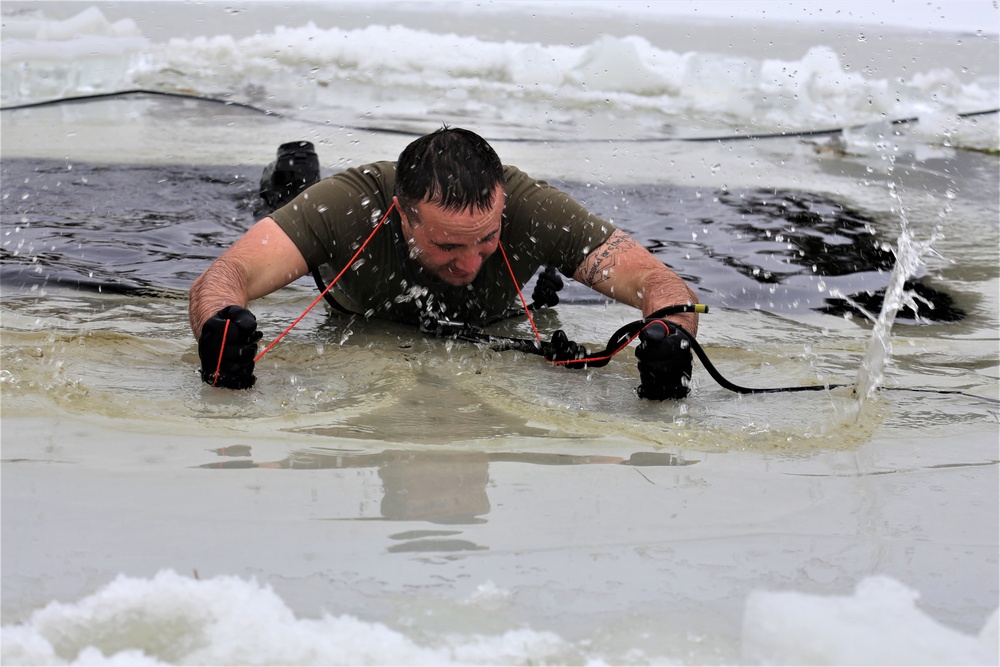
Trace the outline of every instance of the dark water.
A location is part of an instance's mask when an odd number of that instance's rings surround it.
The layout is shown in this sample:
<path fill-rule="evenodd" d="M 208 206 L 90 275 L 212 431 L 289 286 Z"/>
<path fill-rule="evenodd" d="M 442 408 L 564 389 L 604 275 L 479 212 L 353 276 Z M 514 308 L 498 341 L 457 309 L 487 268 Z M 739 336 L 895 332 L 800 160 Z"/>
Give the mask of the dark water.
<path fill-rule="evenodd" d="M 204 269 L 208 263 L 252 224 L 251 203 L 255 189 L 245 179 L 246 170 L 173 166 L 128 166 L 13 159 L 2 162 L 2 209 L 3 242 L 0 248 L 0 275 L 6 291 L 16 286 L 58 284 L 111 292 L 136 293 L 181 293 Z"/>
<path fill-rule="evenodd" d="M 254 222 L 260 169 L 248 167 L 161 165 L 142 166 L 18 159 L 7 159 L 0 168 L 2 243 L 0 250 L 0 278 L 5 294 L 54 284 L 104 292 L 181 297 L 205 267 Z M 817 311 L 840 315 L 853 309 L 852 301 L 877 312 L 894 259 L 889 240 L 880 234 L 878 222 L 860 211 L 815 193 L 788 191 L 716 191 L 661 185 L 601 188 L 570 182 L 557 184 L 598 214 L 614 221 L 684 277 L 710 306 L 789 313 Z M 949 322 L 963 317 L 947 293 L 917 280 L 909 286 L 936 306 L 921 313 L 922 318 Z M 562 294 L 562 300 L 584 302 L 595 298 L 591 291 L 571 283 Z M 834 289 L 851 300 L 830 296 Z M 900 318 L 913 318 L 913 312 L 902 312 Z"/>

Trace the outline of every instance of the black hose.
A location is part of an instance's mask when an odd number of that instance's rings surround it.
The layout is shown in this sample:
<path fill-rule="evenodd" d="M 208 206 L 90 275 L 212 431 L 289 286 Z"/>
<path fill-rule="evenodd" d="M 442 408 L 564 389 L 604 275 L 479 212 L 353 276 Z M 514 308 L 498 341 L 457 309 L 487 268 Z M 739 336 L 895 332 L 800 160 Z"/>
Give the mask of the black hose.
<path fill-rule="evenodd" d="M 720 386 L 731 391 L 742 394 L 776 393 L 783 392 L 816 391 L 852 386 L 848 384 L 809 385 L 785 387 L 761 388 L 747 388 L 728 381 L 716 368 L 698 342 L 682 327 L 675 325 L 685 335 L 692 348 L 710 375 Z"/>
<path fill-rule="evenodd" d="M 20 110 L 74 103 L 81 103 L 141 95 L 167 97 L 234 107 L 280 119 L 347 130 L 407 136 L 420 136 L 424 133 L 376 126 L 364 127 L 338 124 L 301 118 L 285 114 L 244 102 L 187 93 L 139 88 L 103 93 L 97 93 L 52 99 L 0 107 L 0 112 Z M 866 126 L 862 124 L 841 128 L 697 137 L 656 137 L 622 138 L 614 140 L 624 143 L 690 142 L 722 142 L 827 136 L 839 134 L 846 129 L 859 129 Z M 552 138 L 536 139 L 516 138 L 488 138 L 488 140 L 515 143 L 606 143 L 610 139 L 568 139 Z M 964 118 L 1000 113 L 1000 107 L 986 110 L 958 113 L 957 117 Z M 894 126 L 918 122 L 919 118 L 909 117 L 887 121 Z"/>
<path fill-rule="evenodd" d="M 570 369 L 602 367 L 607 364 L 611 356 L 622 344 L 652 321 L 681 312 L 707 312 L 707 307 L 699 305 L 673 306 L 655 312 L 648 317 L 628 323 L 617 330 L 611 337 L 605 350 L 564 365 Z M 671 326 L 680 330 L 711 377 L 724 389 L 743 395 L 753 394 L 822 391 L 838 388 L 853 387 L 853 384 L 827 384 L 758 388 L 744 387 L 728 380 L 714 365 L 703 348 L 691 334 L 680 325 L 671 322 Z M 470 327 L 459 333 L 455 338 L 477 343 L 488 344 L 494 351 L 516 351 L 544 356 L 550 353 L 552 343 L 530 339 L 523 339 L 489 335 Z M 919 389 L 900 387 L 879 387 L 879 391 L 907 391 L 948 395 L 959 395 L 1000 405 L 1000 400 L 956 390 Z"/>

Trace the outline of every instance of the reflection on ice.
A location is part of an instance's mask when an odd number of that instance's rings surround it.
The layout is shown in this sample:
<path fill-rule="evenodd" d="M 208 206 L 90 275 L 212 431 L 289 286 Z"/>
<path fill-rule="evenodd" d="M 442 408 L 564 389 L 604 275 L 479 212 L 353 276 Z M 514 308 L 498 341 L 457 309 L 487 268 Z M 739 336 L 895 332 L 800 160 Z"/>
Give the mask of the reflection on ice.
<path fill-rule="evenodd" d="M 652 451 L 631 453 L 630 457 L 533 452 L 448 450 L 387 450 L 376 453 L 364 453 L 316 448 L 292 452 L 284 459 L 276 461 L 256 461 L 243 458 L 252 456 L 249 446 L 237 446 L 213 451 L 226 460 L 201 465 L 208 469 L 246 469 L 253 468 L 307 470 L 375 468 L 382 483 L 381 518 L 392 521 L 412 521 L 419 520 L 451 525 L 483 523 L 491 508 L 488 496 L 489 470 L 491 466 L 506 463 L 565 466 L 587 465 L 662 466 L 690 466 L 699 462 L 672 453 Z M 445 544 L 436 541 L 434 550 L 448 551 Z M 402 549 L 398 544 L 393 550 Z"/>

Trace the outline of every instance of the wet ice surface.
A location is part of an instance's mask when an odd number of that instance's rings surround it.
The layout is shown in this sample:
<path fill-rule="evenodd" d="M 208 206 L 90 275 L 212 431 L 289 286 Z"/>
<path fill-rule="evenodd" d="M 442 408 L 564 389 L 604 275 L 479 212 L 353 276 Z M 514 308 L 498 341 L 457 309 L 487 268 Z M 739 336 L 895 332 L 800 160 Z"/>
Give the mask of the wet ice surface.
<path fill-rule="evenodd" d="M 782 454 L 765 432 L 740 451 L 711 453 L 710 438 L 695 435 L 693 450 L 667 445 L 649 466 L 623 463 L 646 446 L 621 438 L 552 441 L 499 438 L 483 449 L 470 439 L 447 448 L 366 446 L 364 440 L 304 448 L 286 434 L 261 435 L 263 424 L 228 440 L 213 435 L 210 452 L 202 435 L 174 424 L 170 438 L 138 432 L 135 423 L 121 422 L 114 432 L 63 420 L 45 425 L 15 422 L 18 432 L 48 440 L 48 451 L 5 460 L 5 563 L 18 574 L 5 585 L 5 656 L 37 643 L 7 638 L 46 637 L 66 659 L 88 645 L 110 654 L 131 646 L 172 664 L 189 663 L 204 650 L 218 663 L 240 663 L 249 649 L 278 662 L 291 652 L 302 662 L 420 663 L 428 650 L 447 662 L 679 662 L 699 664 L 761 659 L 765 663 L 878 655 L 915 658 L 911 647 L 918 636 L 936 647 L 925 655 L 976 665 L 991 649 L 976 640 L 993 599 L 982 585 L 991 574 L 973 564 L 995 558 L 995 547 L 980 529 L 990 501 L 967 501 L 960 488 L 995 486 L 995 466 L 983 460 L 972 429 L 946 460 L 967 462 L 939 468 L 938 438 L 897 445 L 883 439 L 842 452 L 804 451 L 800 440 Z M 898 586 L 854 598 L 859 572 L 878 571 Z M 58 516 L 32 522 L 23 519 L 60 497 Z M 24 611 L 53 599 L 71 604 L 28 618 Z M 815 655 L 813 641 L 794 641 L 787 631 L 819 637 L 831 649 Z M 129 454 L 102 448 L 101 442 L 120 442 L 125 428 Z M 37 544 L 30 561 L 10 544 Z M 104 587 L 117 571 L 133 578 Z M 462 653 L 480 642 L 488 646 L 481 655 Z M 770 600 L 762 591 L 796 591 Z M 177 643 L 163 641 L 188 627 Z M 63 562 L 67 545 L 75 563 Z"/>
<path fill-rule="evenodd" d="M 995 407 L 965 397 L 900 393 L 880 395 L 855 419 L 849 392 L 741 397 L 722 390 L 698 368 L 692 398 L 680 404 L 641 403 L 632 392 L 638 378 L 630 355 L 597 373 L 549 368 L 536 358 L 425 339 L 406 328 L 313 320 L 261 361 L 258 386 L 250 392 L 217 392 L 200 384 L 192 344 L 183 331 L 183 302 L 53 291 L 40 319 L 22 302 L 5 309 L 4 382 L 4 655 L 73 656 L 82 649 L 110 654 L 131 647 L 168 664 L 244 662 L 246 652 L 302 663 L 357 662 L 659 663 L 800 662 L 815 643 L 788 640 L 788 631 L 816 633 L 837 650 L 826 656 L 907 655 L 917 636 L 934 639 L 932 655 L 975 664 L 990 648 L 977 639 L 995 602 L 996 542 L 985 527 L 996 524 Z M 714 313 L 708 353 L 730 378 L 764 385 L 852 380 L 867 340 L 848 322 L 827 330 L 763 313 Z M 541 322 L 596 337 L 628 310 L 571 304 Z M 904 332 L 896 338 L 902 368 L 890 369 L 890 385 L 931 381 L 905 348 L 931 340 Z M 284 321 L 312 297 L 304 290 L 260 304 L 262 321 Z M 854 588 L 876 573 L 893 583 L 863 595 Z M 55 599 L 68 604 L 29 616 Z M 968 386 L 967 376 L 933 381 Z M 176 628 L 193 628 L 171 644 Z"/>

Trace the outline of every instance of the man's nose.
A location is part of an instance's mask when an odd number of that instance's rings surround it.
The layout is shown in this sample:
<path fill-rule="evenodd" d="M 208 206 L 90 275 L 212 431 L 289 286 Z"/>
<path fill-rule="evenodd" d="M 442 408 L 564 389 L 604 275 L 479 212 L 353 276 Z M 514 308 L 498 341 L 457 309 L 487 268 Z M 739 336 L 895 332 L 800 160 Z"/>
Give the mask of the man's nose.
<path fill-rule="evenodd" d="M 458 270 L 465 272 L 474 273 L 478 271 L 484 260 L 484 256 L 480 253 L 473 249 L 468 249 L 457 256 L 455 260 L 455 265 Z"/>

